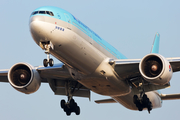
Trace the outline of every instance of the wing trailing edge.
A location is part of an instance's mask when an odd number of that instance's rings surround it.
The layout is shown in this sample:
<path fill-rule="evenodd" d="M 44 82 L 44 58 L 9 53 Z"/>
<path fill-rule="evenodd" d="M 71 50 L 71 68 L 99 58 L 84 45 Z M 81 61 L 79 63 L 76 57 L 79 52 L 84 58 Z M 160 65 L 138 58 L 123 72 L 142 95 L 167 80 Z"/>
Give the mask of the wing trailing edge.
<path fill-rule="evenodd" d="M 180 99 L 180 93 L 176 94 L 160 94 L 161 99 L 164 100 L 175 100 Z"/>
<path fill-rule="evenodd" d="M 99 104 L 106 103 L 117 103 L 115 100 L 110 98 L 110 99 L 97 100 L 95 102 Z"/>

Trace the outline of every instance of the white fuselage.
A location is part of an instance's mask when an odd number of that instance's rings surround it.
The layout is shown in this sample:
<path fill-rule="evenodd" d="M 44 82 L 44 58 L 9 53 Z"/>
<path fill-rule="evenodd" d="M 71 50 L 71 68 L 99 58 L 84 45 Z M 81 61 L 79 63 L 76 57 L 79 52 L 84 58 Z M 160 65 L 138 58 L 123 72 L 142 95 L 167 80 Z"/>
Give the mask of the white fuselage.
<path fill-rule="evenodd" d="M 52 18 L 50 17 L 37 15 L 32 17 L 30 21 L 30 28 L 32 36 L 35 41 L 41 48 L 46 49 L 40 44 L 43 43 L 50 42 L 51 47 L 48 52 L 66 65 L 70 72 L 70 74 L 73 74 L 75 80 L 76 80 L 91 90 L 99 94 L 104 95 L 110 96 L 120 103 L 126 107 L 130 109 L 137 110 L 132 98 L 134 94 L 127 82 L 117 75 L 112 65 L 109 65 L 110 59 L 117 59 L 113 55 L 108 52 L 101 46 L 90 37 L 73 25 L 58 19 Z M 153 99 L 159 96 L 154 92 L 149 92 L 147 94 L 151 101 L 154 107 L 160 107 L 161 104 L 159 99 Z"/>

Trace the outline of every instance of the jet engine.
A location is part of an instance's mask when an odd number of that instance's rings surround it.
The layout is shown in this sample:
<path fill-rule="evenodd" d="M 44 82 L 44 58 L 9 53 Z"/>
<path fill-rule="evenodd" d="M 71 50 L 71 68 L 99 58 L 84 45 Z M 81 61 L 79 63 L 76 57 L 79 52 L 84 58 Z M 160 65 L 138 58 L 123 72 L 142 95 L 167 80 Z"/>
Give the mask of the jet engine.
<path fill-rule="evenodd" d="M 41 84 L 41 79 L 39 75 L 39 74 L 34 67 L 29 64 L 25 63 L 16 63 L 18 64 L 13 65 L 10 69 L 8 73 L 8 80 L 12 87 L 13 87 L 20 92 L 27 94 L 33 93 L 37 91 L 39 88 Z"/>
<path fill-rule="evenodd" d="M 142 76 L 145 80 L 153 84 L 158 85 L 163 85 L 167 83 L 171 80 L 173 71 L 172 70 L 170 63 L 161 55 L 157 54 L 149 54 L 142 58 L 142 59 L 139 65 L 139 69 Z"/>

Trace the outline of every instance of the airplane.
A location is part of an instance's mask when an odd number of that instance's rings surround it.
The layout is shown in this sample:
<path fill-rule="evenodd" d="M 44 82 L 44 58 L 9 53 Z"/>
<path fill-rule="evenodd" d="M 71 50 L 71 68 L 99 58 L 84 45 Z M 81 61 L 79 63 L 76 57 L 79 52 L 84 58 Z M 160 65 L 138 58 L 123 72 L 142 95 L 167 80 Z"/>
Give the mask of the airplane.
<path fill-rule="evenodd" d="M 128 59 L 121 53 L 83 23 L 81 21 L 65 10 L 57 7 L 49 6 L 44 6 L 34 10 L 30 16 L 29 25 L 31 34 L 34 41 L 47 55 L 47 58 L 43 60 L 43 66 L 34 67 L 28 63 L 21 62 L 15 64 L 9 69 L 4 69 L 0 70 L 0 82 L 9 82 L 12 87 L 18 91 L 26 94 L 30 94 L 36 92 L 42 83 L 48 83 L 55 95 L 63 95 L 67 96 L 67 101 L 63 100 L 60 101 L 60 106 L 69 117 L 73 111 L 76 115 L 80 115 L 80 108 L 73 98 L 74 96 L 81 97 L 90 98 L 90 91 L 94 92 L 98 94 L 111 97 L 109 99 L 97 100 L 94 102 L 99 103 L 118 103 L 131 110 L 141 111 L 146 110 L 150 113 L 151 110 L 162 106 L 162 100 L 171 100 L 180 99 L 180 94 L 161 94 L 159 90 L 170 87 L 170 82 L 173 72 L 177 72 L 180 71 L 180 57 L 166 58 L 159 54 L 159 48 L 160 34 L 156 33 L 153 45 L 152 46 L 151 52 L 146 55 L 141 59 Z M 49 56 L 51 55 L 58 59 L 61 62 L 58 64 L 54 64 L 54 60 Z"/>

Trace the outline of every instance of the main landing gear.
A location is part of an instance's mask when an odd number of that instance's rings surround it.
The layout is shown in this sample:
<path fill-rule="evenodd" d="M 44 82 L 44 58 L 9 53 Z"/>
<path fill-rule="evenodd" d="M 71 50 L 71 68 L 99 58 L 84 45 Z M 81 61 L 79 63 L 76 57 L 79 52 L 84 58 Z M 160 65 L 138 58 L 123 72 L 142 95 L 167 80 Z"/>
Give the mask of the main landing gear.
<path fill-rule="evenodd" d="M 61 100 L 60 104 L 62 109 L 64 110 L 65 113 L 66 111 L 66 115 L 69 116 L 70 116 L 72 112 L 75 112 L 76 115 L 79 115 L 80 113 L 80 108 L 74 100 L 73 98 L 72 98 L 67 101 L 69 102 L 65 102 L 65 100 Z"/>
<path fill-rule="evenodd" d="M 140 98 L 136 95 L 134 95 L 133 100 L 134 104 L 135 104 L 139 111 L 141 111 L 145 108 L 147 108 L 148 112 L 149 112 L 149 114 L 152 109 L 152 104 L 146 94 L 144 94 L 146 93 L 142 94 L 141 93 Z"/>
<path fill-rule="evenodd" d="M 152 109 L 152 107 L 153 107 L 151 102 L 147 95 L 145 94 L 144 85 L 144 80 L 140 77 L 141 78 L 137 78 L 131 81 L 134 86 L 136 87 L 139 92 L 139 95 L 134 95 L 133 97 L 133 101 L 136 106 L 137 107 L 139 111 L 141 111 L 145 108 L 147 108 L 148 112 L 149 112 L 149 114 Z"/>
<path fill-rule="evenodd" d="M 79 90 L 79 87 L 77 87 L 77 82 L 74 86 L 72 82 L 73 81 L 66 81 L 65 84 L 65 88 L 66 96 L 68 97 L 68 101 L 66 102 L 65 100 L 61 100 L 60 105 L 62 109 L 63 109 L 67 116 L 70 116 L 73 111 L 76 115 L 78 115 L 80 114 L 80 108 L 77 104 L 73 98 L 73 94 L 77 91 L 74 89 L 78 88 Z"/>

